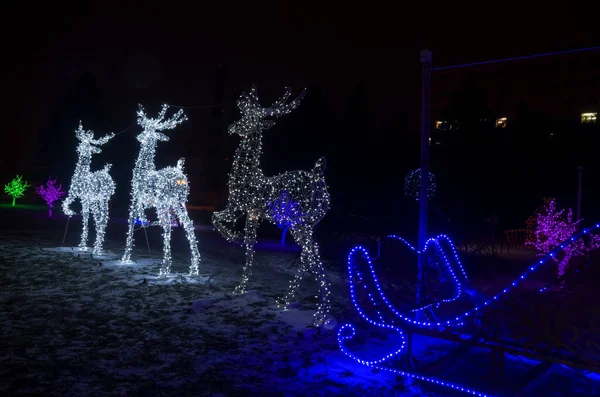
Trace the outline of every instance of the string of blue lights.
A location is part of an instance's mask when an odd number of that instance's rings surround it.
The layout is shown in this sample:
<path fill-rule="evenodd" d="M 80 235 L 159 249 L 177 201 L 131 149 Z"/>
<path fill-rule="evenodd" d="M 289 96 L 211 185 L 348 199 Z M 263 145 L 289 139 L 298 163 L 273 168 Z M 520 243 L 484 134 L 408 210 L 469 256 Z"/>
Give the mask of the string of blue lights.
<path fill-rule="evenodd" d="M 406 314 L 400 312 L 388 300 L 382 289 L 374 269 L 372 261 L 366 249 L 362 246 L 355 246 L 348 255 L 348 268 L 350 295 L 354 305 L 360 316 L 370 324 L 385 329 L 397 331 L 401 338 L 401 346 L 392 352 L 376 359 L 368 360 L 362 359 L 346 348 L 346 342 L 355 336 L 356 330 L 352 324 L 344 324 L 338 331 L 338 344 L 342 352 L 350 358 L 365 366 L 407 377 L 429 382 L 447 387 L 480 397 L 492 397 L 491 395 L 451 382 L 432 377 L 423 376 L 416 373 L 387 367 L 383 367 L 379 365 L 398 356 L 403 352 L 406 342 L 403 331 L 398 327 L 394 325 L 394 320 L 398 320 L 422 327 L 433 327 L 461 325 L 463 320 L 504 296 L 520 283 L 563 249 L 588 234 L 600 228 L 600 222 L 591 228 L 583 230 L 561 244 L 530 267 L 507 287 L 497 294 L 460 315 L 448 320 L 436 322 L 418 321 L 412 318 L 415 311 L 423 310 L 433 305 L 426 305 L 410 311 Z M 444 234 L 428 240 L 423 252 L 426 253 L 431 247 L 435 247 L 443 265 L 453 277 L 456 291 L 460 290 L 463 283 L 468 283 L 467 276 L 450 239 Z M 371 318 L 358 302 L 357 295 L 357 286 L 362 286 L 367 294 L 372 305 L 371 310 L 376 312 L 378 319 Z M 378 292 L 372 293 L 356 263 L 355 258 L 359 254 L 368 263 L 371 280 Z M 447 243 L 456 259 L 454 264 L 450 262 L 440 243 Z M 399 236 L 392 235 L 388 238 L 399 240 L 405 244 L 413 251 L 420 254 L 414 246 Z M 387 321 L 381 311 L 394 315 Z M 462 274 L 462 283 L 456 274 Z M 458 298 L 459 294 L 447 302 Z M 434 305 L 440 305 L 441 301 Z"/>

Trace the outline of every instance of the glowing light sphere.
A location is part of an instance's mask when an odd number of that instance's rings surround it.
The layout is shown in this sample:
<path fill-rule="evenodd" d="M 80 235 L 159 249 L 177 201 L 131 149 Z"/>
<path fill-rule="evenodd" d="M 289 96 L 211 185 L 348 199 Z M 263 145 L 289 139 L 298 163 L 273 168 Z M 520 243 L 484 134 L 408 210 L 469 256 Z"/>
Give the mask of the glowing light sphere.
<path fill-rule="evenodd" d="M 417 201 L 420 199 L 421 170 L 420 168 L 410 171 L 405 178 L 404 192 L 406 196 L 413 199 Z M 430 171 L 429 175 L 428 194 L 428 198 L 431 199 L 435 195 L 436 191 L 436 182 L 435 177 Z"/>
<path fill-rule="evenodd" d="M 149 118 L 140 104 L 137 114 L 137 122 L 142 128 L 142 132 L 136 137 L 141 144 L 139 153 L 133 172 L 129 221 L 125 252 L 122 258 L 123 263 L 130 261 L 134 243 L 133 232 L 136 221 L 145 226 L 149 224 L 145 215 L 145 211 L 152 208 L 156 210 L 159 225 L 163 228 L 163 257 L 162 264 L 159 274 L 161 278 L 169 275 L 172 261 L 171 254 L 171 231 L 173 220 L 172 212 L 180 221 L 184 228 L 190 246 L 191 256 L 190 275 L 198 275 L 199 271 L 200 254 L 198 250 L 193 223 L 187 213 L 186 204 L 189 193 L 189 182 L 183 170 L 184 166 L 184 158 L 179 159 L 175 167 L 168 167 L 157 170 L 154 161 L 156 147 L 159 141 L 168 141 L 169 137 L 160 131 L 173 129 L 187 119 L 182 109 L 169 119 L 164 119 L 169 105 L 163 105 L 157 118 Z"/>
<path fill-rule="evenodd" d="M 262 151 L 262 132 L 274 125 L 275 121 L 266 118 L 277 118 L 289 113 L 300 105 L 304 92 L 297 98 L 288 102 L 292 91 L 287 87 L 283 96 L 270 106 L 264 107 L 260 105 L 255 85 L 248 93 L 243 93 L 237 103 L 241 113 L 241 119 L 229 126 L 229 133 L 240 135 L 241 141 L 235 154 L 228 184 L 229 190 L 229 197 L 226 209 L 213 213 L 213 225 L 229 241 L 234 241 L 246 247 L 246 262 L 243 268 L 243 277 L 233 293 L 244 293 L 251 274 L 257 230 L 260 220 L 266 220 L 281 227 L 288 227 L 294 239 L 302 247 L 301 262 L 295 277 L 290 283 L 288 291 L 281 304 L 287 306 L 292 300 L 305 273 L 309 272 L 313 274 L 319 286 L 319 301 L 315 315 L 315 325 L 320 326 L 328 316 L 330 289 L 320 257 L 318 245 L 315 241 L 313 234 L 315 226 L 324 216 L 329 209 L 330 198 L 324 176 L 326 162 L 324 158 L 318 159 L 312 170 L 306 171 L 301 170 L 288 172 L 269 177 L 265 176 L 260 166 L 260 158 Z M 227 227 L 225 223 L 233 223 L 245 214 L 246 224 L 243 234 Z"/>
<path fill-rule="evenodd" d="M 72 179 L 68 194 L 62 204 L 62 208 L 65 215 L 71 216 L 76 214 L 69 207 L 74 200 L 79 199 L 82 207 L 81 213 L 83 226 L 79 248 L 87 251 L 88 227 L 90 212 L 93 217 L 96 228 L 96 238 L 93 249 L 93 254 L 99 254 L 102 250 L 105 236 L 105 232 L 109 217 L 109 202 L 115 190 L 115 184 L 109 173 L 112 164 L 106 164 L 102 170 L 91 172 L 91 155 L 101 153 L 99 146 L 106 144 L 115 135 L 111 133 L 97 140 L 93 139 L 93 131 L 85 131 L 80 123 L 76 133 L 79 143 L 77 147 L 78 159 Z"/>

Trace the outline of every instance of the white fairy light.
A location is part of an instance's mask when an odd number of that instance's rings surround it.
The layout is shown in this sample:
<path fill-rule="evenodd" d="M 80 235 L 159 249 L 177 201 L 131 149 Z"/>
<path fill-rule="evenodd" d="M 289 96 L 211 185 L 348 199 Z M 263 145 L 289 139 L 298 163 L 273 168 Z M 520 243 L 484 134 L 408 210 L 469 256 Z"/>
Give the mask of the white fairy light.
<path fill-rule="evenodd" d="M 112 164 L 106 164 L 102 170 L 91 172 L 90 168 L 92 155 L 101 152 L 100 146 L 108 142 L 115 135 L 111 133 L 101 139 L 93 140 L 93 131 L 84 131 L 81 122 L 75 134 L 80 142 L 77 147 L 78 159 L 72 179 L 68 194 L 62 204 L 63 211 L 66 215 L 71 216 L 76 214 L 69 207 L 74 200 L 79 199 L 82 207 L 81 211 L 83 228 L 79 248 L 83 250 L 87 250 L 89 216 L 91 211 L 96 228 L 96 238 L 92 253 L 97 254 L 101 253 L 105 236 L 105 230 L 108 222 L 109 214 L 108 203 L 115 190 L 115 184 L 109 173 Z"/>
<path fill-rule="evenodd" d="M 260 166 L 260 157 L 262 150 L 262 131 L 274 125 L 275 121 L 264 119 L 268 117 L 276 118 L 289 113 L 299 105 L 304 93 L 294 100 L 287 102 L 292 91 L 287 87 L 283 96 L 269 107 L 261 107 L 257 95 L 255 85 L 248 93 L 243 93 L 237 103 L 241 113 L 241 119 L 229 126 L 229 134 L 237 133 L 241 138 L 241 143 L 236 152 L 228 182 L 229 196 L 227 207 L 213 214 L 213 225 L 227 240 L 236 242 L 246 247 L 246 261 L 241 282 L 235 289 L 234 293 L 244 293 L 251 274 L 256 238 L 256 231 L 260 220 L 265 219 L 275 224 L 287 226 L 296 242 L 302 247 L 301 264 L 295 277 L 291 282 L 282 304 L 288 306 L 298 289 L 299 283 L 306 272 L 314 274 L 319 286 L 320 294 L 315 317 L 315 325 L 321 325 L 328 315 L 330 290 L 320 258 L 318 244 L 314 241 L 313 232 L 316 225 L 324 216 L 329 208 L 330 198 L 323 174 L 325 169 L 326 163 L 324 158 L 319 158 L 311 171 L 292 171 L 269 177 L 264 176 Z M 226 227 L 224 223 L 232 223 L 246 214 L 246 223 L 243 235 Z"/>
<path fill-rule="evenodd" d="M 189 192 L 189 183 L 183 171 L 184 159 L 180 159 L 175 167 L 167 167 L 156 171 L 154 160 L 155 151 L 158 141 L 168 141 L 169 137 L 159 131 L 172 129 L 187 119 L 181 109 L 170 119 L 164 120 L 169 105 L 163 105 L 157 118 L 148 118 L 140 104 L 137 114 L 137 122 L 144 130 L 136 137 L 141 144 L 140 152 L 133 171 L 129 224 L 125 251 L 121 261 L 126 262 L 130 261 L 134 242 L 133 234 L 135 223 L 138 217 L 142 225 L 148 224 L 145 214 L 146 209 L 155 208 L 159 224 L 163 229 L 163 262 L 158 276 L 165 277 L 169 276 L 172 259 L 171 254 L 171 232 L 172 224 L 171 211 L 177 216 L 184 228 L 190 246 L 191 256 L 190 275 L 198 275 L 198 266 L 200 259 L 193 223 L 187 214 L 186 203 Z"/>

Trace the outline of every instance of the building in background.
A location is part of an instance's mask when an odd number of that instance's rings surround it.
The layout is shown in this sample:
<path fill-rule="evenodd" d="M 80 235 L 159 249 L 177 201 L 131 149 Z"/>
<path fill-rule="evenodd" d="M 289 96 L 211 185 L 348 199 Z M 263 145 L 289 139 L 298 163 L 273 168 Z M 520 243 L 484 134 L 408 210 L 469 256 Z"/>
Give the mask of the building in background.
<path fill-rule="evenodd" d="M 584 124 L 596 124 L 597 122 L 597 112 L 587 112 L 585 113 L 581 113 L 581 123 Z"/>

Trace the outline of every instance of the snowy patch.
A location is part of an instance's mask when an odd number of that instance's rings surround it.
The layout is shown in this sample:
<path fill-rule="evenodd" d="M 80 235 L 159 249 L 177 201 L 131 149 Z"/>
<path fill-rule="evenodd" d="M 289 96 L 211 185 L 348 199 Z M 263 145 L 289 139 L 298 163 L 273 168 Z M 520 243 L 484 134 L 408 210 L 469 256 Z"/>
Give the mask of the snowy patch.
<path fill-rule="evenodd" d="M 98 254 L 94 254 L 91 247 L 82 248 L 78 247 L 46 247 L 41 249 L 43 251 L 63 253 L 67 253 L 72 254 L 78 257 L 86 257 L 99 260 L 112 260 L 117 258 L 120 255 L 112 251 L 104 250 Z"/>
<path fill-rule="evenodd" d="M 304 331 L 307 327 L 313 320 L 314 311 L 308 311 L 300 310 L 292 308 L 293 309 L 283 309 L 279 312 L 276 319 L 290 326 L 293 331 Z"/>
<path fill-rule="evenodd" d="M 147 395 L 240 396 L 415 396 L 446 397 L 463 395 L 454 391 L 418 382 L 409 382 L 392 374 L 363 366 L 345 356 L 337 346 L 337 328 L 356 315 L 349 296 L 343 264 L 328 264 L 327 269 L 332 285 L 332 316 L 329 324 L 318 329 L 311 326 L 317 288 L 313 279 L 307 275 L 297 295 L 298 301 L 285 310 L 277 306 L 297 268 L 297 255 L 288 253 L 256 251 L 256 264 L 247 293 L 235 296 L 232 292 L 240 279 L 244 253 L 241 247 L 203 252 L 199 277 L 188 277 L 189 257 L 174 250 L 172 276 L 166 279 L 158 279 L 161 248 L 153 246 L 150 254 L 144 245 L 134 252 L 135 262 L 122 264 L 118 258 L 98 259 L 70 248 L 52 248 L 57 241 L 40 233 L 9 235 L 3 232 L 0 244 L 0 347 L 0 395 L 119 396 Z M 474 351 L 442 366 L 428 375 L 454 379 L 475 388 L 477 380 L 486 381 L 490 355 Z M 374 332 L 363 322 L 357 321 L 357 340 L 348 346 L 356 354 L 366 358 L 389 353 L 402 344 L 398 334 Z M 553 391 L 568 395 L 570 386 L 580 395 L 599 381 L 590 375 L 577 377 L 568 369 L 557 374 L 561 383 L 546 377 L 531 387 L 523 396 L 552 395 Z M 429 363 L 451 351 L 456 345 L 426 337 L 414 337 L 413 353 L 421 363 Z M 114 239 L 107 235 L 108 252 L 122 253 L 123 240 L 120 232 Z M 506 360 L 508 366 L 521 365 L 519 360 Z M 507 370 L 511 377 L 517 372 Z M 400 366 L 399 360 L 390 365 Z"/>

